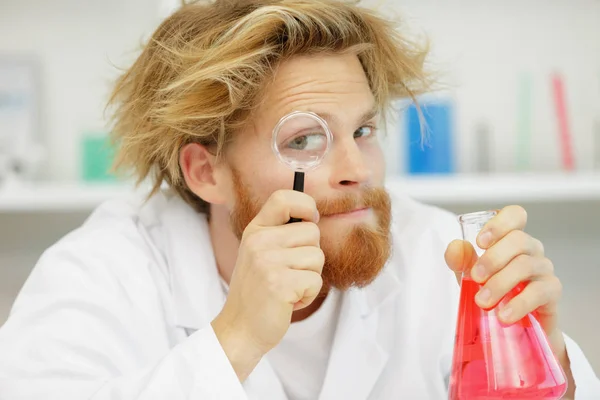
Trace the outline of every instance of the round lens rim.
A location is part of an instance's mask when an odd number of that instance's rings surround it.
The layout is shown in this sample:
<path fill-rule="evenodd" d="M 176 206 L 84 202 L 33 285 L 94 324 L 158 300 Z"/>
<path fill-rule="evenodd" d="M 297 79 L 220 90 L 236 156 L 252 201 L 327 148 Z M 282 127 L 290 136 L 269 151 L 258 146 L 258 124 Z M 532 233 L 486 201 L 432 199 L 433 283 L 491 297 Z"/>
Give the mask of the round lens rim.
<path fill-rule="evenodd" d="M 272 134 L 271 146 L 274 153 L 280 162 L 287 166 L 294 171 L 305 172 L 313 169 L 320 165 L 330 151 L 333 140 L 333 136 L 325 120 L 317 114 L 313 112 L 301 111 L 294 111 L 281 118 L 274 128 Z M 276 139 L 281 128 L 287 121 L 298 116 L 303 116 L 310 117 L 320 124 L 324 131 L 326 136 L 326 147 L 322 155 L 318 160 L 308 163 L 304 166 L 299 168 L 297 164 L 294 164 L 288 161 L 279 151 Z"/>

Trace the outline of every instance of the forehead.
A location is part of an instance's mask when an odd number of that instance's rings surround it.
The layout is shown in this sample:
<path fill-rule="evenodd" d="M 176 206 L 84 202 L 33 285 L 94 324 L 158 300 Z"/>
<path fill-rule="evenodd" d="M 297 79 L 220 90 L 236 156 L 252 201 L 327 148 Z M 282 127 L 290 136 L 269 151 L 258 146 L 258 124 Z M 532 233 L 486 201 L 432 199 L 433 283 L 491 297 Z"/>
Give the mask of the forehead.
<path fill-rule="evenodd" d="M 310 111 L 325 117 L 333 116 L 337 119 L 348 118 L 355 114 L 362 114 L 375 108 L 375 101 L 367 77 L 357 56 L 353 54 L 329 54 L 325 55 L 298 56 L 284 62 L 277 68 L 273 80 L 266 89 L 263 100 L 256 113 L 263 121 L 268 120 L 272 123 L 274 119 L 279 119 L 293 111 Z"/>

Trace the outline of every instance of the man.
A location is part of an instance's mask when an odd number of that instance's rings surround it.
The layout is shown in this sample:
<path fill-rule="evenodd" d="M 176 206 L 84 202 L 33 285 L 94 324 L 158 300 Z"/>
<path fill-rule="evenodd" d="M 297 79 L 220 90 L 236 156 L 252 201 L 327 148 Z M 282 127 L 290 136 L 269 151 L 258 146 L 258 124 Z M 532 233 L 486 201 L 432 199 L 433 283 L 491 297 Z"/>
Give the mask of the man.
<path fill-rule="evenodd" d="M 398 193 L 391 197 L 384 189 L 384 161 L 379 139 L 381 117 L 392 99 L 417 96 L 426 86 L 422 52 L 394 30 L 388 22 L 357 6 L 334 1 L 294 0 L 225 1 L 184 6 L 161 25 L 135 63 L 118 82 L 112 101 L 116 108 L 114 132 L 120 147 L 119 164 L 133 168 L 139 179 L 154 178 L 155 192 L 146 202 L 116 201 L 103 205 L 79 228 L 45 252 L 17 299 L 9 319 L 0 332 L 0 398 L 13 400 L 36 399 L 437 399 L 446 398 L 459 288 L 456 278 L 462 269 L 471 266 L 472 248 L 462 244 L 455 216 L 415 202 Z M 473 271 L 474 279 L 485 284 L 478 301 L 482 307 L 494 304 L 519 282 L 530 281 L 529 286 L 502 311 L 503 321 L 510 323 L 535 310 L 568 379 L 568 397 L 587 399 L 600 397 L 599 382 L 577 345 L 562 333 L 556 317 L 560 286 L 540 243 L 523 232 L 527 217 L 522 207 L 510 206 L 489 222 L 478 240 L 486 251 Z M 305 194 L 289 190 L 294 174 L 273 155 L 271 134 L 280 119 L 296 111 L 313 112 L 325 120 L 333 135 L 333 147 L 320 167 L 307 174 Z"/>

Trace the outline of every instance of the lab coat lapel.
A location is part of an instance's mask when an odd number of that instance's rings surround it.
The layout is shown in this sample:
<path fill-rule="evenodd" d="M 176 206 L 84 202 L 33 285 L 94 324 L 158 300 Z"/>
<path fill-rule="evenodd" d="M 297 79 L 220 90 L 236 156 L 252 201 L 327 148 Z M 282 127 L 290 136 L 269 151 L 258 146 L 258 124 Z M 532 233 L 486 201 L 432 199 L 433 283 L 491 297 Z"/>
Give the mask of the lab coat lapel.
<path fill-rule="evenodd" d="M 383 370 L 387 362 L 389 355 L 382 343 L 383 339 L 378 334 L 378 330 L 383 328 L 385 332 L 392 332 L 394 321 L 389 321 L 384 319 L 393 316 L 382 316 L 380 306 L 395 296 L 400 288 L 400 281 L 386 268 L 380 276 L 367 288 L 350 290 L 344 294 L 334 340 L 324 384 L 319 399 L 323 400 L 338 399 L 367 399 Z M 381 327 L 380 324 L 388 324 L 390 327 Z"/>
<path fill-rule="evenodd" d="M 192 332 L 206 326 L 220 311 L 226 299 L 222 287 L 212 248 L 207 219 L 204 215 L 198 213 L 177 196 L 173 196 L 168 199 L 169 203 L 162 217 L 165 230 L 165 247 L 166 259 L 169 270 L 175 321 L 175 325 Z"/>

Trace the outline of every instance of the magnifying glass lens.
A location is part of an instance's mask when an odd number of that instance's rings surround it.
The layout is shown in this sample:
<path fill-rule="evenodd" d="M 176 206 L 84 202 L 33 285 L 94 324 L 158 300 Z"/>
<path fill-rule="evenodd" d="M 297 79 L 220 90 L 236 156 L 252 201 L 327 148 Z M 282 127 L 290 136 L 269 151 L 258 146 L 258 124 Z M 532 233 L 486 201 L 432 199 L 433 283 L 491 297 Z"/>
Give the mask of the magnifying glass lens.
<path fill-rule="evenodd" d="M 331 135 L 325 123 L 317 116 L 307 113 L 297 113 L 289 116 L 283 119 L 274 132 L 273 145 L 274 150 L 279 159 L 295 171 L 306 171 L 318 166 L 321 161 L 329 150 L 331 139 Z"/>

